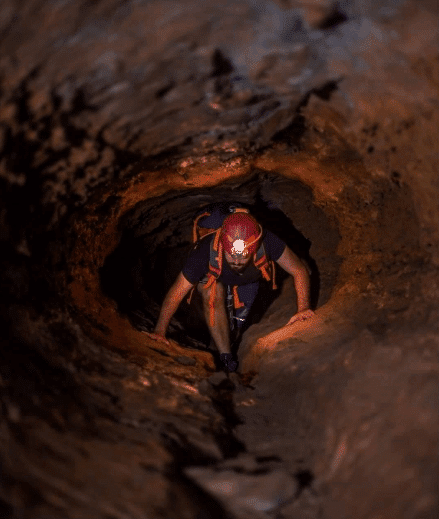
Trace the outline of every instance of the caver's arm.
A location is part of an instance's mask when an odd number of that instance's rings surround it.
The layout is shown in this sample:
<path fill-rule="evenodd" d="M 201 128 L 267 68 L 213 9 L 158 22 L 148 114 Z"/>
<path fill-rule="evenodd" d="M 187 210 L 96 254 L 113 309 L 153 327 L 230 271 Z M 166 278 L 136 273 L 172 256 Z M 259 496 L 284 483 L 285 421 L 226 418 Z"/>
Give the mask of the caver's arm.
<path fill-rule="evenodd" d="M 189 291 L 193 285 L 186 279 L 182 273 L 180 273 L 176 280 L 169 290 L 163 302 L 160 313 L 159 318 L 154 331 L 158 334 L 164 336 L 168 327 L 170 321 L 184 297 Z"/>
<path fill-rule="evenodd" d="M 277 262 L 282 268 L 294 278 L 295 287 L 297 295 L 297 314 L 291 318 L 288 324 L 291 324 L 298 320 L 305 320 L 315 314 L 310 308 L 310 279 L 306 265 L 286 246 L 284 251 Z"/>
<path fill-rule="evenodd" d="M 153 334 L 147 334 L 154 338 L 159 338 L 157 336 L 164 338 L 170 321 L 184 297 L 193 286 L 184 276 L 181 272 L 171 287 L 166 295 L 161 308 L 159 317 Z"/>

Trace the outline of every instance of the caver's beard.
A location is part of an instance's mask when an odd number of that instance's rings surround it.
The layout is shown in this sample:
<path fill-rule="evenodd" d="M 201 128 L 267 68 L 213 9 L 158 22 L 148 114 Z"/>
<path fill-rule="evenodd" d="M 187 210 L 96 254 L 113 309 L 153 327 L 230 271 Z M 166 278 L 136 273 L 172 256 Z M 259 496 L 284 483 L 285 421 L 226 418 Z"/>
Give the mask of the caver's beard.
<path fill-rule="evenodd" d="M 237 271 L 241 271 L 245 269 L 245 267 L 249 264 L 247 263 L 239 265 L 231 263 L 230 266 L 233 270 Z"/>

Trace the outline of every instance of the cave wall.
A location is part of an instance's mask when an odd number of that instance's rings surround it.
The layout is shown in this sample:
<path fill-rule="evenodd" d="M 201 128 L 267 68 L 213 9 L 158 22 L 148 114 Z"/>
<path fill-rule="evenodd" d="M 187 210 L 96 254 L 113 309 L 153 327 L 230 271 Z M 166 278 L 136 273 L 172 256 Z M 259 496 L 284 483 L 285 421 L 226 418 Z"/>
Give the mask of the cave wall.
<path fill-rule="evenodd" d="M 439 189 L 437 1 L 220 1 L 213 5 L 195 0 L 141 2 L 4 0 L 0 11 L 0 274 L 2 338 L 0 372 L 0 514 L 6 518 L 73 517 L 301 518 L 428 519 L 437 516 L 437 384 L 439 329 Z M 188 204 L 239 193 L 244 199 L 247 180 L 255 178 L 264 199 L 277 206 L 311 245 L 309 252 L 320 272 L 325 290 L 313 321 L 285 327 L 294 310 L 295 289 L 289 279 L 262 319 L 247 330 L 239 350 L 240 374 L 234 381 L 220 377 L 210 352 L 173 337 L 166 348 L 149 339 L 102 289 L 100 271 L 128 228 L 155 239 L 144 241 L 146 257 L 191 219 Z M 289 187 L 299 184 L 313 195 L 301 207 Z M 310 217 L 321 211 L 333 227 L 335 239 Z M 154 299 L 149 316 L 159 310 Z"/>

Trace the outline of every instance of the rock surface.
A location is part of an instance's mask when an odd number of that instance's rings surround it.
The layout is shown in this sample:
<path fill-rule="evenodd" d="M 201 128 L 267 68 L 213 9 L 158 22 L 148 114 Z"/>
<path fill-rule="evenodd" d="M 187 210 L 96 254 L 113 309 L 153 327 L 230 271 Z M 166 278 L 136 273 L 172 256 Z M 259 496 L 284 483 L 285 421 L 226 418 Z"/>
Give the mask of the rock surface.
<path fill-rule="evenodd" d="M 438 5 L 434 1 L 221 0 L 213 4 L 199 0 L 164 1 L 3 0 L 0 12 L 0 319 L 2 334 L 0 358 L 0 517 L 7 519 L 145 519 L 257 519 L 432 519 L 439 514 L 437 491 L 439 330 L 439 158 Z M 169 326 L 169 346 L 152 340 L 143 331 L 153 330 L 164 295 L 177 276 L 192 245 L 192 219 L 199 207 L 232 198 L 248 205 L 264 226 L 279 235 L 310 266 L 315 319 L 285 327 L 296 310 L 294 282 L 278 269 L 278 290 L 263 286 L 238 351 L 239 371 L 228 376 L 217 371 L 198 293 L 189 307 L 184 302 Z"/>
<path fill-rule="evenodd" d="M 209 493 L 220 501 L 232 513 L 242 517 L 266 517 L 266 513 L 275 511 L 293 499 L 297 489 L 296 481 L 284 470 L 280 469 L 265 473 L 254 474 L 229 470 L 213 469 L 206 467 L 187 467 L 185 473 Z"/>

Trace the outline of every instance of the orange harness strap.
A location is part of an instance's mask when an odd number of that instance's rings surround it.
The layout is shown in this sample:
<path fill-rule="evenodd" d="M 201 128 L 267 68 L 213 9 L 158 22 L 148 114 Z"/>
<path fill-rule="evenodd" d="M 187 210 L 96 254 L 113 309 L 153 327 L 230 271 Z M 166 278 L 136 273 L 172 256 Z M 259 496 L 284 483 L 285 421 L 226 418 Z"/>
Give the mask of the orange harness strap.
<path fill-rule="evenodd" d="M 214 301 L 215 301 L 216 289 L 217 284 L 215 280 L 211 288 L 209 302 L 209 310 L 210 320 L 211 326 L 214 326 L 215 322 Z"/>
<path fill-rule="evenodd" d="M 214 314 L 214 307 L 216 291 L 216 286 L 217 280 L 212 273 L 209 275 L 210 279 L 203 288 L 206 289 L 211 288 L 209 300 L 209 306 L 210 320 L 211 326 L 214 326 L 215 321 Z M 219 268 L 214 270 L 220 275 L 222 268 L 222 245 L 219 241 L 219 231 L 215 238 L 214 249 L 218 251 L 218 255 L 217 259 Z"/>
<path fill-rule="evenodd" d="M 269 281 L 270 279 L 270 277 L 267 271 L 267 266 L 262 266 L 261 265 L 260 270 L 265 280 Z"/>
<path fill-rule="evenodd" d="M 272 288 L 273 290 L 277 289 L 277 286 L 275 282 L 275 263 L 272 259 L 270 262 L 271 263 L 272 271 Z"/>
<path fill-rule="evenodd" d="M 267 269 L 268 263 L 265 255 L 263 255 L 259 260 L 254 262 L 255 266 L 260 270 L 265 280 L 269 281 L 270 279 L 269 272 L 268 274 Z"/>
<path fill-rule="evenodd" d="M 219 241 L 221 228 L 217 229 L 219 230 L 208 232 L 208 234 L 216 232 L 213 244 L 213 250 L 218 252 L 217 257 L 218 269 L 209 263 L 208 282 L 202 287 L 206 289 L 212 288 L 209 297 L 209 312 L 211 325 L 213 326 L 215 321 L 214 314 L 214 305 L 216 293 L 216 282 L 222 271 L 222 251 L 223 253 L 222 243 Z M 269 281 L 272 277 L 272 282 L 273 290 L 278 288 L 275 282 L 275 261 L 267 261 L 265 254 L 258 260 L 254 262 L 255 266 L 260 270 L 265 280 Z M 239 300 L 239 296 L 237 290 L 237 286 L 233 286 L 234 308 L 236 309 L 241 308 L 246 305 Z M 204 216 L 211 214 L 209 213 L 204 213 L 195 219 L 193 231 L 194 241 L 195 243 L 198 239 L 197 232 L 197 221 Z M 193 293 L 195 287 L 193 287 L 190 292 L 187 302 L 190 303 Z M 269 265 L 271 266 L 271 278 L 268 271 Z"/>
<path fill-rule="evenodd" d="M 213 249 L 216 251 L 218 251 L 218 255 L 217 259 L 221 269 L 222 253 L 222 245 L 219 241 L 221 232 L 221 228 L 219 228 L 216 232 L 213 244 Z M 221 252 L 219 249 L 221 246 Z"/>
<path fill-rule="evenodd" d="M 256 260 L 256 256 L 254 256 L 254 262 L 255 266 L 259 268 L 259 264 L 260 265 L 267 261 L 266 259 L 266 255 L 265 254 L 258 260 Z"/>
<path fill-rule="evenodd" d="M 233 287 L 234 305 L 234 308 L 237 309 L 242 307 L 245 306 L 244 303 L 239 300 L 239 296 L 237 290 L 238 287 L 236 285 L 234 286 Z"/>
<path fill-rule="evenodd" d="M 193 243 L 196 243 L 198 240 L 198 235 L 197 230 L 198 222 L 201 218 L 205 216 L 209 216 L 211 214 L 208 212 L 206 212 L 196 217 L 193 224 Z"/>
<path fill-rule="evenodd" d="M 187 299 L 187 304 L 190 304 L 191 302 L 192 297 L 194 292 L 195 286 L 194 286 L 190 289 L 189 294 L 189 295 Z"/>
<path fill-rule="evenodd" d="M 198 221 L 205 216 L 210 216 L 211 213 L 207 212 L 204 212 L 196 217 L 194 220 L 193 225 L 193 243 L 195 244 L 199 240 L 198 225 Z M 195 287 L 192 287 L 192 288 L 189 293 L 189 295 L 187 299 L 187 304 L 190 304 L 192 299 Z M 212 232 L 216 232 L 216 230 L 212 230 L 212 231 L 207 230 L 205 234 L 211 234 Z"/>

